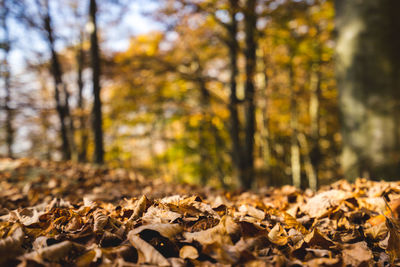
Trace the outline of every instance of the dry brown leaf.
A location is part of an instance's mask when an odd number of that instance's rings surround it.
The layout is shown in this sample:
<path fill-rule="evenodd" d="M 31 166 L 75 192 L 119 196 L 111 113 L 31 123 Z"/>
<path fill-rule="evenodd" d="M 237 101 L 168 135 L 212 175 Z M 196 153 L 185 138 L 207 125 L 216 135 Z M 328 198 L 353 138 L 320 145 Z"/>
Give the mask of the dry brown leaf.
<path fill-rule="evenodd" d="M 243 216 L 248 215 L 257 219 L 258 220 L 263 220 L 265 217 L 265 212 L 254 207 L 250 205 L 244 205 L 244 204 L 240 206 L 238 211 L 239 211 L 237 215 L 239 216 Z"/>
<path fill-rule="evenodd" d="M 182 217 L 183 216 L 179 213 L 171 211 L 168 208 L 164 208 L 164 209 L 159 206 L 152 206 L 147 209 L 147 210 L 141 219 L 144 223 L 145 222 L 149 224 L 160 223 L 167 223 L 175 221 L 177 219 Z"/>
<path fill-rule="evenodd" d="M 287 228 L 293 228 L 300 232 L 301 234 L 306 235 L 310 232 L 300 223 L 294 217 L 289 214 L 285 212 L 284 213 L 284 221 Z"/>
<path fill-rule="evenodd" d="M 137 235 L 138 234 L 144 230 L 152 230 L 157 232 L 161 235 L 167 238 L 175 238 L 177 234 L 181 233 L 183 230 L 182 226 L 181 226 L 177 224 L 163 224 L 159 223 L 161 224 L 156 224 L 144 225 L 134 229 L 129 232 L 129 234 L 133 235 L 133 234 Z"/>
<path fill-rule="evenodd" d="M 21 256 L 21 259 L 28 259 L 40 262 L 44 261 L 43 260 L 51 262 L 57 262 L 65 258 L 71 253 L 82 252 L 86 250 L 84 246 L 74 243 L 70 241 L 65 241 L 46 247 Z"/>
<path fill-rule="evenodd" d="M 384 239 L 388 234 L 389 231 L 385 223 L 381 223 L 368 228 L 364 231 L 365 235 L 371 239 L 372 240 L 376 241 L 380 241 Z"/>
<path fill-rule="evenodd" d="M 149 203 L 149 201 L 145 195 L 143 195 L 136 203 L 135 208 L 133 212 L 133 213 L 129 219 L 129 221 L 132 221 L 137 219 L 142 216 L 144 212 L 145 212 L 147 207 Z"/>
<path fill-rule="evenodd" d="M 139 254 L 139 263 L 144 263 L 155 264 L 159 266 L 171 266 L 171 265 L 167 259 L 159 252 L 152 246 L 132 232 L 131 232 L 129 233 L 128 234 L 128 239 L 131 244 L 141 253 L 141 255 Z M 143 258 L 140 257 L 142 255 Z"/>
<path fill-rule="evenodd" d="M 198 258 L 199 254 L 196 248 L 192 246 L 186 245 L 182 247 L 179 252 L 179 256 L 184 259 L 187 258 L 191 259 L 195 259 Z"/>
<path fill-rule="evenodd" d="M 190 233 L 187 232 L 183 234 L 187 241 L 191 242 L 195 240 L 199 242 L 203 245 L 206 245 L 214 243 L 226 244 L 230 244 L 232 243 L 230 235 L 234 235 L 240 231 L 240 226 L 234 222 L 234 220 L 229 216 L 224 216 L 218 225 L 212 228 L 202 231 Z"/>
<path fill-rule="evenodd" d="M 45 236 L 38 236 L 32 244 L 34 250 L 38 250 L 48 246 L 48 242 L 49 238 Z"/>
<path fill-rule="evenodd" d="M 392 262 L 397 259 L 400 259 L 400 234 L 399 232 L 400 228 L 397 223 L 393 220 L 387 217 L 386 220 L 386 225 L 389 230 L 389 236 L 388 243 L 386 251 L 390 256 Z"/>
<path fill-rule="evenodd" d="M 24 233 L 21 227 L 20 227 L 16 225 L 16 228 L 12 230 L 12 231 L 11 235 L 5 238 L 0 240 L 0 264 L 8 259 L 15 257 L 21 254 L 24 250 L 22 247 L 22 245 L 24 238 Z"/>
<path fill-rule="evenodd" d="M 326 249 L 330 249 L 331 247 L 335 246 L 333 242 L 328 238 L 323 235 L 316 229 L 314 229 L 311 233 L 307 234 L 304 238 L 304 240 L 310 247 L 314 247 Z"/>
<path fill-rule="evenodd" d="M 25 226 L 31 226 L 34 224 L 40 223 L 39 222 L 39 220 L 40 216 L 46 213 L 45 211 L 39 211 L 35 208 L 27 208 L 20 210 L 21 211 L 15 210 L 10 212 L 10 217 L 12 217 L 16 218 L 19 222 Z"/>
<path fill-rule="evenodd" d="M 367 224 L 368 223 L 373 226 L 380 225 L 380 224 L 384 224 L 386 220 L 385 216 L 383 214 L 379 214 L 379 215 L 372 217 L 371 218 L 367 220 Z"/>
<path fill-rule="evenodd" d="M 109 218 L 108 216 L 104 214 L 102 210 L 96 210 L 93 214 L 94 222 L 94 226 L 93 231 L 95 232 L 99 232 L 103 231 L 107 224 L 108 224 Z"/>
<path fill-rule="evenodd" d="M 311 217 L 318 218 L 324 215 L 332 208 L 336 206 L 339 206 L 342 201 L 352 196 L 351 194 L 342 190 L 337 190 L 333 189 L 328 191 L 319 193 L 307 201 L 307 204 L 300 207 L 302 211 L 310 215 Z"/>
<path fill-rule="evenodd" d="M 362 242 L 355 243 L 353 244 L 345 245 L 342 250 L 343 262 L 347 267 L 347 265 L 356 266 L 372 266 L 373 256 L 372 252 L 371 251 L 368 247 L 366 242 L 362 240 Z"/>
<path fill-rule="evenodd" d="M 336 258 L 317 258 L 306 262 L 305 265 L 309 267 L 317 267 L 324 266 L 329 267 L 338 267 L 342 266 L 340 259 Z"/>
<path fill-rule="evenodd" d="M 287 244 L 288 242 L 288 237 L 286 232 L 282 226 L 278 223 L 271 229 L 272 230 L 268 233 L 268 237 L 271 242 L 279 246 L 283 246 Z"/>

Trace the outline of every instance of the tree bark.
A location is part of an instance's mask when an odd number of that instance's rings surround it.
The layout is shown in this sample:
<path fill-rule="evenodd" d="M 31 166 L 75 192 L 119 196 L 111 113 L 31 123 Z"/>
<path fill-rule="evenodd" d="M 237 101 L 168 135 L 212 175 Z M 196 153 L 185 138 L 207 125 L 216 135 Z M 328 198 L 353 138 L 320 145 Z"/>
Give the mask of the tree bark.
<path fill-rule="evenodd" d="M 342 163 L 345 177 L 351 180 L 361 176 L 377 179 L 398 179 L 400 171 L 400 42 L 399 34 L 400 30 L 400 21 L 398 17 L 398 10 L 400 10 L 400 1 L 394 0 L 364 0 L 356 1 L 336 0 L 336 22 L 338 34 L 336 50 L 336 68 L 339 93 L 339 102 L 341 114 L 343 148 Z"/>
<path fill-rule="evenodd" d="M 87 119 L 84 110 L 84 106 L 83 89 L 84 85 L 83 78 L 83 71 L 85 59 L 84 57 L 83 42 L 83 32 L 81 32 L 80 37 L 80 41 L 79 45 L 77 49 L 76 61 L 77 65 L 77 74 L 78 96 L 79 122 L 80 142 L 80 146 L 78 154 L 78 162 L 86 162 L 87 160 L 88 134 L 86 124 Z"/>
<path fill-rule="evenodd" d="M 262 50 L 263 76 L 264 76 L 264 87 L 262 95 L 261 114 L 261 127 L 260 131 L 262 142 L 261 140 L 262 152 L 262 156 L 265 168 L 270 169 L 271 158 L 270 135 L 269 122 L 268 113 L 269 97 L 269 93 L 268 89 L 269 79 L 267 71 L 268 62 L 266 49 L 264 47 Z"/>
<path fill-rule="evenodd" d="M 238 177 L 239 183 L 246 180 L 245 166 L 245 162 L 241 143 L 240 132 L 241 130 L 238 112 L 238 106 L 239 102 L 237 96 L 237 88 L 238 62 L 238 57 L 239 45 L 236 36 L 238 31 L 238 27 L 237 22 L 235 17 L 238 11 L 238 0 L 230 0 L 230 23 L 228 26 L 228 44 L 230 64 L 230 95 L 229 100 L 230 122 L 230 135 L 232 143 L 232 159 L 236 176 Z"/>
<path fill-rule="evenodd" d="M 245 160 L 245 176 L 241 183 L 242 187 L 247 189 L 250 188 L 254 180 L 254 138 L 256 126 L 255 123 L 255 100 L 254 102 L 255 90 L 254 79 L 256 67 L 256 26 L 257 16 L 255 11 L 256 5 L 256 0 L 249 0 L 246 2 L 245 15 L 245 42 L 246 46 L 245 51 L 245 71 L 246 75 L 245 88 L 245 97 L 244 101 L 245 109 L 245 152 L 244 156 Z"/>
<path fill-rule="evenodd" d="M 93 130 L 94 136 L 95 149 L 94 156 L 94 162 L 100 164 L 104 162 L 103 132 L 102 123 L 102 110 L 101 96 L 100 77 L 101 73 L 100 66 L 100 57 L 98 41 L 97 30 L 97 24 L 96 19 L 97 7 L 96 0 L 90 0 L 89 15 L 92 29 L 90 34 L 91 46 L 91 61 L 92 71 L 93 89 L 94 101 L 92 113 L 93 118 L 92 123 Z"/>

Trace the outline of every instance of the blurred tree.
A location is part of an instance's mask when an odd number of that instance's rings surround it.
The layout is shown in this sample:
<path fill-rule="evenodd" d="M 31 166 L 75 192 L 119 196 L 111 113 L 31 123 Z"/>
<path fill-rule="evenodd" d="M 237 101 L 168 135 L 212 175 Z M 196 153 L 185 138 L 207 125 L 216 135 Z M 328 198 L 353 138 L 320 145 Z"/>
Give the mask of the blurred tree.
<path fill-rule="evenodd" d="M 85 103 L 83 95 L 84 82 L 83 77 L 83 72 L 85 65 L 85 59 L 84 40 L 84 34 L 81 30 L 80 35 L 79 42 L 76 49 L 76 58 L 77 76 L 78 98 L 79 127 L 80 135 L 80 148 L 78 154 L 78 160 L 81 162 L 87 162 L 87 153 L 89 137 L 89 134 L 86 126 L 87 122 L 87 117 L 85 113 Z"/>
<path fill-rule="evenodd" d="M 237 39 L 238 27 L 237 16 L 239 12 L 239 0 L 229 0 L 228 12 L 229 12 L 229 23 L 221 23 L 224 27 L 227 33 L 225 38 L 223 38 L 228 49 L 229 54 L 230 88 L 230 94 L 228 107 L 230 112 L 230 134 L 232 146 L 232 162 L 234 166 L 235 173 L 242 185 L 244 187 L 248 186 L 249 178 L 246 172 L 246 163 L 247 163 L 244 152 L 245 152 L 241 137 L 241 124 L 239 118 L 239 113 L 238 109 L 239 101 L 237 94 L 237 81 L 239 72 L 238 67 L 238 55 L 240 47 Z M 218 17 L 215 17 L 218 21 Z"/>
<path fill-rule="evenodd" d="M 53 76 L 54 84 L 54 97 L 56 104 L 56 108 L 60 123 L 60 134 L 62 142 L 61 151 L 63 160 L 70 160 L 74 147 L 74 127 L 70 112 L 70 106 L 69 101 L 70 95 L 66 85 L 63 81 L 63 73 L 58 54 L 55 47 L 56 39 L 54 32 L 50 5 L 48 0 L 38 0 L 33 2 L 25 1 L 19 1 L 15 3 L 19 6 L 18 16 L 27 26 L 38 30 L 48 47 L 51 57 L 50 70 Z"/>
<path fill-rule="evenodd" d="M 4 104 L 3 106 L 6 113 L 5 126 L 6 138 L 7 156 L 12 159 L 13 155 L 14 131 L 13 123 L 14 119 L 14 111 L 11 106 L 11 72 L 9 60 L 9 56 L 12 46 L 9 29 L 9 25 L 10 9 L 11 1 L 7 0 L 0 0 L 0 20 L 1 28 L 3 33 L 3 37 L 0 43 L 0 49 L 2 50 L 2 54 L 0 74 L 3 79 L 4 90 L 5 90 Z"/>
<path fill-rule="evenodd" d="M 246 164 L 245 165 L 245 177 L 242 178 L 241 185 L 246 189 L 250 188 L 254 180 L 254 137 L 256 129 L 255 114 L 255 81 L 256 67 L 257 31 L 256 27 L 257 19 L 256 8 L 257 2 L 256 0 L 246 0 L 244 9 L 245 31 L 245 43 L 246 45 L 244 55 L 245 53 L 245 74 L 246 74 L 244 102 L 245 108 L 245 152 L 244 156 Z"/>
<path fill-rule="evenodd" d="M 76 107 L 73 111 L 73 116 L 77 119 L 75 123 L 77 126 L 75 132 L 77 160 L 80 162 L 86 162 L 87 158 L 89 142 L 89 135 L 90 127 L 86 126 L 88 125 L 89 117 L 86 105 L 86 100 L 84 96 L 84 89 L 85 85 L 84 72 L 88 67 L 89 60 L 87 60 L 89 43 L 88 40 L 87 31 L 85 31 L 85 27 L 88 23 L 88 19 L 87 8 L 84 7 L 85 3 L 83 3 L 78 0 L 70 0 L 67 2 L 73 16 L 68 22 L 68 27 L 71 33 L 68 39 L 69 43 L 63 53 L 67 55 L 71 54 L 70 58 L 66 57 L 62 63 L 66 65 L 70 73 L 76 72 L 76 78 L 75 76 L 77 103 Z"/>
<path fill-rule="evenodd" d="M 395 0 L 388 0 L 376 1 L 372 0 L 354 1 L 336 0 L 336 18 L 338 35 L 336 48 L 337 58 L 336 64 L 339 92 L 343 141 L 343 147 L 342 164 L 344 169 L 345 177 L 352 180 L 361 176 L 376 179 L 397 179 L 400 172 L 400 65 L 400 21 L 397 16 L 400 9 L 400 2 Z"/>
<path fill-rule="evenodd" d="M 92 112 L 92 119 L 95 149 L 93 158 L 95 163 L 102 164 L 104 161 L 103 133 L 102 106 L 101 97 L 100 74 L 101 76 L 100 65 L 101 65 L 99 48 L 97 32 L 97 20 L 96 22 L 97 5 L 96 0 L 90 0 L 89 12 L 90 22 L 90 31 L 91 49 L 90 47 L 91 55 L 92 81 L 93 81 L 93 92 L 94 100 Z"/>

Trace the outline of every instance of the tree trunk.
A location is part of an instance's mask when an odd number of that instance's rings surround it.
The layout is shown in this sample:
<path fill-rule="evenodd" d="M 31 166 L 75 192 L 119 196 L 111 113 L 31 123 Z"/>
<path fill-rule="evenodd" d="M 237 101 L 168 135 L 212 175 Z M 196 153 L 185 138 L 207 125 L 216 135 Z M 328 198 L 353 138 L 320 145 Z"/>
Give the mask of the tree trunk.
<path fill-rule="evenodd" d="M 304 167 L 306 174 L 308 178 L 309 186 L 309 188 L 315 191 L 318 189 L 318 183 L 317 174 L 315 169 L 312 163 L 311 156 L 310 158 L 311 153 L 306 136 L 302 133 L 298 133 L 298 141 L 300 145 L 300 146 L 304 152 Z"/>
<path fill-rule="evenodd" d="M 376 179 L 398 179 L 400 171 L 400 51 L 400 21 L 397 14 L 400 9 L 400 1 L 394 0 L 364 0 L 356 1 L 336 0 L 336 7 L 338 36 L 336 50 L 336 67 L 339 92 L 339 102 L 341 114 L 343 148 L 342 161 L 345 177 L 352 180 L 359 176 L 370 177 Z"/>
<path fill-rule="evenodd" d="M 300 150 L 298 142 L 298 125 L 296 95 L 297 95 L 294 86 L 294 77 L 293 60 L 294 54 L 291 48 L 290 50 L 289 75 L 289 86 L 291 91 L 290 100 L 290 116 L 291 138 L 291 166 L 292 182 L 295 187 L 300 188 L 301 186 L 301 169 L 300 154 Z"/>
<path fill-rule="evenodd" d="M 87 119 L 84 110 L 84 106 L 83 89 L 84 85 L 83 80 L 83 70 L 85 58 L 84 59 L 83 42 L 83 33 L 80 34 L 80 43 L 78 48 L 76 57 L 77 69 L 77 74 L 78 96 L 79 122 L 80 142 L 80 146 L 78 154 L 78 162 L 86 162 L 87 160 L 88 133 L 86 125 Z"/>
<path fill-rule="evenodd" d="M 92 125 L 93 129 L 94 137 L 95 148 L 94 157 L 94 162 L 100 164 L 104 162 L 103 134 L 102 123 L 102 114 L 101 105 L 102 107 L 100 92 L 101 92 L 100 81 L 100 60 L 98 40 L 97 31 L 96 14 L 97 10 L 96 0 L 90 0 L 89 15 L 92 29 L 90 34 L 91 44 L 91 61 L 92 71 L 93 89 L 94 101 L 92 113 L 93 117 Z"/>
<path fill-rule="evenodd" d="M 198 129 L 199 139 L 198 149 L 200 157 L 199 166 L 199 171 L 200 181 L 201 185 L 205 186 L 207 184 L 209 176 L 207 171 L 208 167 L 209 161 L 210 156 L 207 150 L 209 145 L 208 140 L 206 135 L 207 131 L 207 124 L 208 118 L 207 120 L 206 105 L 207 107 L 206 99 L 203 94 L 204 86 L 206 85 L 200 84 L 200 88 L 201 92 L 200 96 L 201 114 L 202 118 L 199 125 Z M 202 83 L 204 82 L 199 82 Z"/>
<path fill-rule="evenodd" d="M 245 15 L 245 41 L 246 45 L 245 54 L 245 71 L 246 75 L 245 88 L 245 97 L 244 101 L 245 107 L 245 152 L 244 156 L 245 160 L 245 176 L 241 183 L 242 187 L 247 189 L 250 188 L 254 180 L 254 149 L 255 121 L 255 103 L 254 99 L 255 91 L 254 79 L 256 67 L 256 26 L 257 16 L 255 10 L 256 4 L 256 0 L 249 0 L 246 2 Z"/>
<path fill-rule="evenodd" d="M 1 15 L 1 26 L 3 30 L 4 39 L 3 42 L 4 57 L 3 60 L 1 73 L 3 74 L 5 93 L 5 101 L 4 106 L 6 113 L 6 119 L 5 124 L 7 153 L 7 157 L 13 158 L 14 129 L 13 126 L 14 112 L 10 106 L 11 98 L 11 72 L 9 62 L 9 54 L 11 47 L 11 42 L 9 34 L 9 30 L 7 20 L 9 13 L 9 9 L 5 0 L 2 0 L 0 6 L 2 10 Z"/>
<path fill-rule="evenodd" d="M 318 64 L 313 64 L 311 68 L 310 87 L 310 109 L 309 109 L 311 125 L 311 148 L 306 150 L 309 152 L 307 154 L 310 159 L 311 166 L 310 166 L 313 170 L 309 172 L 312 176 L 308 175 L 309 185 L 311 189 L 316 190 L 318 186 L 318 176 L 319 164 L 321 160 L 321 154 L 319 144 L 320 134 L 319 136 L 320 122 L 320 110 L 321 88 L 321 74 L 320 69 L 321 67 L 320 62 L 321 62 L 320 58 Z"/>
<path fill-rule="evenodd" d="M 270 169 L 271 158 L 270 137 L 268 110 L 269 97 L 268 86 L 269 79 L 267 71 L 267 66 L 268 62 L 267 57 L 267 53 L 263 47 L 262 52 L 263 73 L 264 77 L 264 86 L 261 103 L 261 130 L 260 128 L 262 143 L 261 141 L 262 151 L 262 156 L 265 168 Z"/>
<path fill-rule="evenodd" d="M 238 27 L 237 22 L 235 17 L 238 11 L 238 0 L 230 0 L 230 19 L 231 21 L 228 28 L 228 33 L 229 37 L 228 44 L 230 64 L 230 96 L 229 100 L 230 122 L 230 135 L 232 143 L 232 159 L 236 175 L 238 178 L 239 182 L 246 181 L 245 166 L 245 162 L 243 154 L 243 150 L 241 145 L 240 130 L 240 124 L 238 112 L 237 84 L 238 66 L 238 55 L 239 45 L 236 38 Z"/>
<path fill-rule="evenodd" d="M 64 94 L 64 101 L 62 101 L 61 96 L 61 92 L 65 92 L 64 89 L 65 89 L 62 80 L 62 72 L 57 53 L 56 54 L 55 48 L 53 32 L 49 7 L 46 0 L 46 16 L 42 19 L 44 19 L 44 27 L 47 34 L 47 38 L 48 44 L 51 54 L 51 70 L 54 80 L 56 108 L 58 116 L 60 120 L 60 131 L 62 142 L 62 154 L 63 160 L 71 160 L 71 152 L 67 126 L 66 127 L 67 110 L 65 104 L 69 102 L 65 99 L 69 96 Z"/>

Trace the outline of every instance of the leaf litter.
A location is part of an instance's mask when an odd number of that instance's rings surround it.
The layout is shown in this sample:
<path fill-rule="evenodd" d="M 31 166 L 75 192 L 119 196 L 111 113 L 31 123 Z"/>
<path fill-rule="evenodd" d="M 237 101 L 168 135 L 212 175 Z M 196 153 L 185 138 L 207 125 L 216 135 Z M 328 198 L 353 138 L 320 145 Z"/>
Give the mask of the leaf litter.
<path fill-rule="evenodd" d="M 228 266 L 232 265 L 253 266 L 387 266 L 400 265 L 400 182 L 376 182 L 360 178 L 353 184 L 341 180 L 314 193 L 307 191 L 303 192 L 290 186 L 260 189 L 256 192 L 225 192 L 207 188 L 198 188 L 184 184 L 169 184 L 156 179 L 146 179 L 133 172 L 68 163 L 44 162 L 30 159 L 0 160 L 0 266 L 133 266 L 144 265 L 167 266 Z"/>

